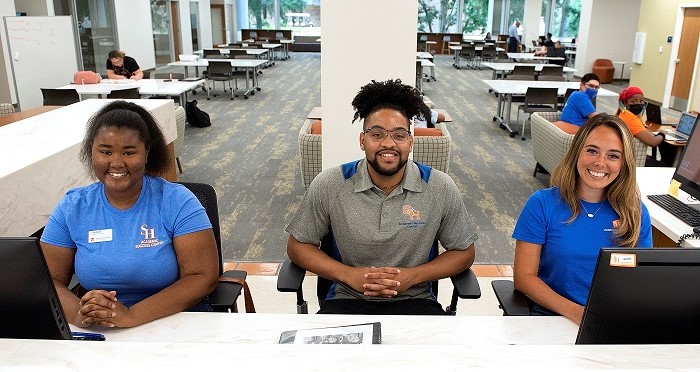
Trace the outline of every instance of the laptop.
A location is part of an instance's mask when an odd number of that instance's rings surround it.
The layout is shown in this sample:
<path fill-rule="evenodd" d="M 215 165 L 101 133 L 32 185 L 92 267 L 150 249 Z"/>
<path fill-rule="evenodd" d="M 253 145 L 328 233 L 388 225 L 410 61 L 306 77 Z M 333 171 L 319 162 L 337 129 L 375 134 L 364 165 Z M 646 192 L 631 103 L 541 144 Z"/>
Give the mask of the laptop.
<path fill-rule="evenodd" d="M 682 114 L 677 127 L 676 126 L 676 130 L 670 130 L 666 131 L 665 136 L 666 140 L 673 140 L 679 142 L 686 142 L 690 135 L 697 120 L 696 117 L 686 112 L 682 113 Z"/>
<path fill-rule="evenodd" d="M 104 336 L 96 333 L 71 332 L 69 325 L 62 308 L 40 246 L 38 238 L 30 237 L 22 238 L 0 237 L 0 305 L 0 338 L 46 339 L 67 340 L 104 340 Z"/>
<path fill-rule="evenodd" d="M 661 106 L 648 102 L 646 109 L 646 114 L 647 122 L 650 123 L 662 125 L 672 126 L 676 127 L 677 123 L 662 123 Z"/>

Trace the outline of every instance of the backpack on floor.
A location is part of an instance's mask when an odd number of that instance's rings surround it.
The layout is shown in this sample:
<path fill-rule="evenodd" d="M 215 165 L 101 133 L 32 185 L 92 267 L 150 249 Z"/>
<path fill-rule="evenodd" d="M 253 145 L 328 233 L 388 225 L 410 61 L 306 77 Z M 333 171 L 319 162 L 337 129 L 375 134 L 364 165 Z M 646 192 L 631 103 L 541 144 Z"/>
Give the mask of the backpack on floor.
<path fill-rule="evenodd" d="M 197 100 L 186 102 L 186 106 L 185 108 L 186 112 L 186 116 L 187 122 L 196 127 L 202 128 L 211 126 L 211 122 L 209 114 L 197 107 Z"/>

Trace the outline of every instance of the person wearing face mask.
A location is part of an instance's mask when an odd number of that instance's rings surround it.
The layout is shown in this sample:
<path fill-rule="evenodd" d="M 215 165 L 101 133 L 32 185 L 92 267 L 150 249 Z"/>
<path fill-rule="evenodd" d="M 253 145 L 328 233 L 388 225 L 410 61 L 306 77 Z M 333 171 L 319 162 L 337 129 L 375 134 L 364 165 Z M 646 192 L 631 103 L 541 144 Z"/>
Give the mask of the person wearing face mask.
<path fill-rule="evenodd" d="M 580 90 L 575 92 L 570 95 L 562 111 L 560 121 L 565 123 L 574 125 L 580 127 L 590 118 L 598 114 L 593 104 L 593 99 L 595 98 L 600 87 L 600 82 L 598 76 L 593 73 L 587 73 L 581 78 Z"/>
<path fill-rule="evenodd" d="M 665 135 L 661 132 L 655 134 L 646 128 L 642 116 L 646 108 L 646 104 L 643 91 L 638 86 L 630 86 L 619 93 L 619 105 L 617 115 L 627 126 L 634 137 L 638 139 L 645 144 L 652 147 L 659 147 L 662 162 L 672 164 L 675 151 L 671 146 L 664 143 Z"/>

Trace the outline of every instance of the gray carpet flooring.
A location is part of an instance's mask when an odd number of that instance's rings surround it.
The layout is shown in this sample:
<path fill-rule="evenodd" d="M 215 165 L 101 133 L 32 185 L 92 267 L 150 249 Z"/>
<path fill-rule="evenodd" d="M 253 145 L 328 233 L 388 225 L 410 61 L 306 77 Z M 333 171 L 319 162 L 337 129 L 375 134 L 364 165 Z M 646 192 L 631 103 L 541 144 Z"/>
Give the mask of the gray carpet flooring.
<path fill-rule="evenodd" d="M 261 91 L 247 99 L 240 97 L 230 101 L 230 94 L 221 92 L 210 100 L 201 92 L 188 98 L 198 100 L 199 107 L 211 114 L 212 126 L 207 128 L 186 127 L 184 153 L 180 156 L 184 172 L 179 178 L 184 181 L 203 182 L 213 184 L 218 193 L 224 258 L 231 261 L 280 262 L 285 259 L 287 235 L 284 230 L 302 200 L 303 190 L 300 174 L 297 135 L 308 111 L 320 104 L 320 53 L 293 53 L 292 58 L 265 69 L 260 77 Z M 450 173 L 461 191 L 466 206 L 478 230 L 476 262 L 483 264 L 512 264 L 514 243 L 510 236 L 523 204 L 533 191 L 548 185 L 549 175 L 532 176 L 534 165 L 529 129 L 525 129 L 528 140 L 512 139 L 492 121 L 497 105 L 497 98 L 489 93 L 481 80 L 491 78 L 491 70 L 455 70 L 449 55 L 435 57 L 437 81 L 424 82 L 424 92 L 441 108 L 446 109 L 453 118 L 450 128 L 453 144 Z M 599 103 L 599 111 L 614 112 L 614 103 Z M 606 85 L 605 88 L 618 91 L 624 86 Z"/>

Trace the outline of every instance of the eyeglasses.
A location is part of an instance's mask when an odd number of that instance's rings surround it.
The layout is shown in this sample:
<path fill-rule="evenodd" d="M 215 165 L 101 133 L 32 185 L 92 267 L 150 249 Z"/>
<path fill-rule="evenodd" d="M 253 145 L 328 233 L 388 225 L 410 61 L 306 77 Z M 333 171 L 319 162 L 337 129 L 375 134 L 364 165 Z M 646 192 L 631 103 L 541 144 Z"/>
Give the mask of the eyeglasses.
<path fill-rule="evenodd" d="M 390 134 L 393 141 L 398 144 L 406 142 L 411 136 L 411 132 L 402 128 L 398 128 L 390 131 L 378 126 L 374 126 L 366 129 L 364 133 L 368 135 L 371 141 L 376 142 L 381 142 Z"/>
<path fill-rule="evenodd" d="M 585 87 L 597 90 L 601 89 L 599 85 L 585 84 L 584 85 Z"/>

